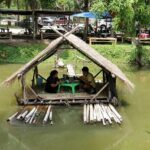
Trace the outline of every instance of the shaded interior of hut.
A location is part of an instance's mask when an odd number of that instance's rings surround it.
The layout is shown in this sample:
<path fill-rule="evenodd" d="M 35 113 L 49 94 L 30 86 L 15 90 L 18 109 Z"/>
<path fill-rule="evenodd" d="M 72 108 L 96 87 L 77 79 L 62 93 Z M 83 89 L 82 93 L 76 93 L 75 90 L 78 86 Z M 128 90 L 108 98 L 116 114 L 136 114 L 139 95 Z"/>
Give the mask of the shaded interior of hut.
<path fill-rule="evenodd" d="M 66 49 L 66 45 L 62 45 L 64 46 L 59 47 L 56 53 L 51 57 L 50 57 L 43 62 L 45 63 L 40 63 L 39 65 L 34 67 L 33 72 L 33 76 L 31 80 L 32 89 L 41 97 L 45 99 L 49 99 L 53 100 L 58 99 L 68 99 L 72 98 L 76 99 L 89 99 L 93 98 L 94 99 L 93 95 L 95 95 L 95 98 L 103 98 L 112 99 L 113 97 L 117 97 L 116 86 L 116 77 L 105 69 L 98 66 L 91 61 L 82 54 L 75 49 L 71 47 L 70 47 Z M 28 97 L 32 98 L 33 95 L 32 92 L 26 92 L 28 93 Z M 69 62 L 67 58 L 67 57 L 70 57 Z M 91 95 L 91 97 L 88 96 Z"/>

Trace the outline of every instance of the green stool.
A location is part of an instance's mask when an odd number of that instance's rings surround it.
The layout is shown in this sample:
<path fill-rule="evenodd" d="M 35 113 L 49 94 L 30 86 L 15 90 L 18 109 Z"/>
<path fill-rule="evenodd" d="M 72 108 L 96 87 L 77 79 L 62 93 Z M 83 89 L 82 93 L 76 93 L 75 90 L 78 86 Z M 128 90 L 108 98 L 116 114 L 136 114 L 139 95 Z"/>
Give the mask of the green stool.
<path fill-rule="evenodd" d="M 59 83 L 58 92 L 60 92 L 61 87 L 70 87 L 72 91 L 73 94 L 75 94 L 76 90 L 75 92 L 75 88 L 80 84 L 78 83 L 61 83 L 60 85 Z"/>

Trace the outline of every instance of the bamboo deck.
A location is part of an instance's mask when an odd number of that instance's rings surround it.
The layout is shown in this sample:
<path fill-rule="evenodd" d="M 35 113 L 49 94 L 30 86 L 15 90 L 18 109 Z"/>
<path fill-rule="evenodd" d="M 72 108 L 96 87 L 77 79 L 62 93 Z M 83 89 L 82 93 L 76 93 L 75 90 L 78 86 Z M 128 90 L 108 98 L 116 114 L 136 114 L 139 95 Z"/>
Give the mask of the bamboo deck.
<path fill-rule="evenodd" d="M 40 97 L 39 99 L 34 96 L 29 94 L 27 99 L 22 99 L 23 105 L 65 105 L 80 104 L 91 103 L 108 102 L 108 98 L 107 94 L 108 92 L 107 88 L 103 90 L 103 92 L 99 94 L 96 98 L 93 99 L 93 96 L 94 98 L 95 94 L 89 94 L 85 92 L 80 92 L 77 90 L 76 92 L 78 93 L 72 94 L 72 93 L 68 91 L 64 91 L 59 93 L 47 93 L 45 92 L 43 87 L 39 88 L 34 89 L 39 97 Z"/>
<path fill-rule="evenodd" d="M 75 99 L 73 100 L 79 99 L 83 99 L 88 100 L 92 98 L 95 94 L 80 93 L 73 94 L 71 93 L 59 93 L 53 94 L 45 93 L 42 93 L 38 94 L 39 96 L 45 99 L 54 101 L 57 100 L 63 100 L 68 99 L 66 100 Z M 98 99 L 102 99 L 107 97 L 104 95 L 100 95 L 96 98 Z"/>
<path fill-rule="evenodd" d="M 40 99 L 35 98 L 34 96 L 33 98 L 31 94 L 28 98 L 29 99 L 22 99 L 23 105 L 66 105 L 79 104 L 83 104 L 88 103 L 88 104 L 92 103 L 107 102 L 108 102 L 108 98 L 106 92 L 107 94 L 107 90 L 105 90 L 93 100 L 91 99 L 96 95 L 94 94 L 89 94 L 84 92 L 76 93 L 74 94 L 65 92 L 63 93 L 47 93 L 43 91 L 41 91 L 37 93 L 40 98 Z"/>

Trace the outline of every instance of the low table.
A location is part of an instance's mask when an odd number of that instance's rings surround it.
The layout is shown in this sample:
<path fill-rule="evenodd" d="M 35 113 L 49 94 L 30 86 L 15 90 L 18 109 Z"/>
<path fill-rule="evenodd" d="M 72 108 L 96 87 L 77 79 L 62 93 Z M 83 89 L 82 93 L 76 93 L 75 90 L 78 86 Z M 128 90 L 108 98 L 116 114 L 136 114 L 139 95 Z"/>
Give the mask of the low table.
<path fill-rule="evenodd" d="M 78 85 L 79 87 L 79 83 L 61 83 L 60 85 L 59 83 L 58 92 L 60 92 L 61 87 L 70 87 L 72 91 L 72 92 L 74 95 L 76 91 L 75 90 L 77 89 L 75 89 Z"/>

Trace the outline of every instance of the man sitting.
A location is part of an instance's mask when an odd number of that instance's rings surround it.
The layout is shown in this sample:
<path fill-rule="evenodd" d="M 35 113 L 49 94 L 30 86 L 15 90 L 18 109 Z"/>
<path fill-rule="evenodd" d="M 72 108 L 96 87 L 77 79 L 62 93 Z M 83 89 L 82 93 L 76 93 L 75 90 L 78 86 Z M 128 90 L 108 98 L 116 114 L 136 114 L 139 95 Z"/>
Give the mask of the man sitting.
<path fill-rule="evenodd" d="M 83 75 L 80 77 L 79 78 L 81 82 L 81 88 L 83 88 L 87 93 L 92 94 L 96 93 L 96 84 L 93 76 L 89 71 L 88 67 L 83 67 L 82 70 Z"/>

